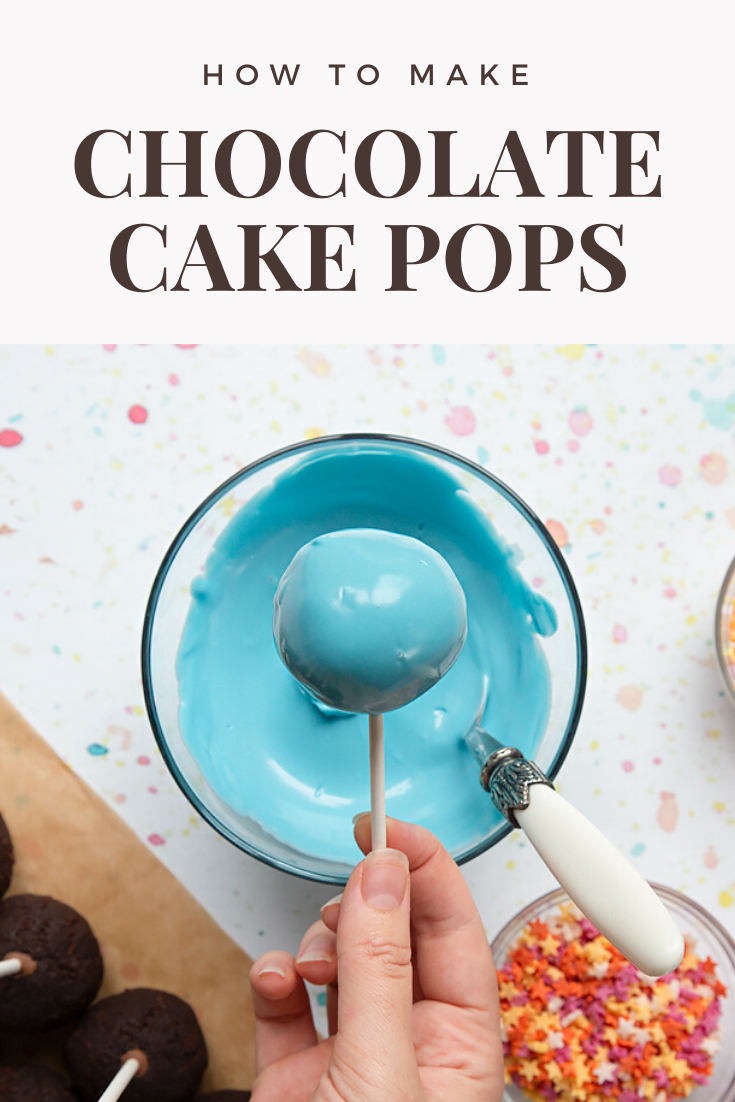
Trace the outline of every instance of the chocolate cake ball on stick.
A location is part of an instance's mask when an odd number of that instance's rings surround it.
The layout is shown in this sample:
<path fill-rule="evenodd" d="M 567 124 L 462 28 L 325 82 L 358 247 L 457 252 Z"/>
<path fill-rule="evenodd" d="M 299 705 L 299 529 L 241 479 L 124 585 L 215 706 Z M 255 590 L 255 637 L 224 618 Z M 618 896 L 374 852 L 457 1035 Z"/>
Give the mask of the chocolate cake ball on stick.
<path fill-rule="evenodd" d="M 195 1015 L 188 1003 L 170 993 L 147 988 L 128 990 L 101 1000 L 88 1010 L 67 1040 L 65 1058 L 72 1082 L 81 1102 L 115 1102 L 124 1094 L 124 1102 L 191 1102 L 207 1067 L 207 1051 L 205 1041 Z"/>
<path fill-rule="evenodd" d="M 97 994 L 102 980 L 103 966 L 99 945 L 86 920 L 71 907 L 48 896 L 20 894 L 5 898 L 0 904 L 0 1028 L 14 1031 L 43 1030 L 64 1024 L 79 1015 Z"/>
<path fill-rule="evenodd" d="M 4 896 L 10 884 L 11 880 L 14 862 L 14 851 L 11 837 L 4 819 L 0 814 L 0 897 Z"/>
<path fill-rule="evenodd" d="M 0 1099 L 4 1102 L 76 1102 L 74 1094 L 59 1076 L 47 1068 L 34 1065 L 24 1065 L 22 1066 L 0 1066 Z"/>

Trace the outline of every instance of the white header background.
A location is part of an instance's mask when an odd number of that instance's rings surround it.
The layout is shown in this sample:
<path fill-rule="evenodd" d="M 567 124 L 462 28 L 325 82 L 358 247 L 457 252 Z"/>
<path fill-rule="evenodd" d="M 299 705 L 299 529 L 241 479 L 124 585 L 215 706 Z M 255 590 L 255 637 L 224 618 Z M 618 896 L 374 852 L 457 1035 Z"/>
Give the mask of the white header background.
<path fill-rule="evenodd" d="M 129 2 L 119 7 L 73 2 L 15 5 L 5 18 L 3 161 L 0 195 L 2 308 L 0 342 L 177 342 L 558 341 L 681 342 L 734 340 L 732 178 L 731 5 L 704 0 L 677 20 L 677 7 L 622 1 L 611 7 L 580 2 L 474 3 L 339 3 Z M 109 272 L 109 247 L 122 228 L 138 222 L 167 228 L 167 248 L 152 230 L 137 238 L 130 269 L 143 285 L 156 283 L 165 264 L 170 288 L 176 283 L 199 224 L 207 224 L 233 287 L 242 286 L 242 223 L 264 225 L 263 244 L 276 243 L 279 224 L 355 224 L 354 247 L 335 230 L 330 245 L 344 244 L 344 276 L 328 263 L 330 281 L 340 285 L 355 268 L 357 292 L 276 292 L 266 271 L 263 292 L 211 292 L 204 269 L 188 269 L 185 292 L 130 293 Z M 223 192 L 214 175 L 214 151 L 225 136 L 241 128 L 263 130 L 275 139 L 283 156 L 281 178 L 269 195 L 240 200 Z M 376 199 L 360 190 L 352 166 L 359 141 L 380 128 L 406 131 L 422 153 L 422 177 L 402 199 Z M 512 270 L 500 289 L 470 294 L 451 283 L 443 263 L 447 240 L 457 229 L 471 223 L 490 223 L 504 232 L 513 249 Z M 453 189 L 464 192 L 478 175 L 484 191 L 509 130 L 518 131 L 544 198 L 518 198 L 515 176 L 495 177 L 500 198 L 428 198 L 434 187 L 431 130 L 453 130 Z M 183 160 L 182 130 L 203 130 L 205 198 L 182 198 L 184 168 L 163 168 L 165 198 L 140 198 L 145 187 L 142 130 L 165 130 L 164 159 Z M 415 293 L 390 292 L 390 223 L 428 224 L 442 239 L 437 258 L 410 271 Z M 548 293 L 518 291 L 525 281 L 523 223 L 561 224 L 575 236 L 573 256 L 543 270 Z M 635 158 L 649 151 L 649 177 L 633 168 L 634 188 L 646 193 L 661 174 L 663 198 L 614 198 L 614 130 L 660 130 L 660 153 L 644 138 L 633 145 Z M 314 184 L 332 192 L 346 172 L 348 196 L 319 200 L 300 195 L 288 177 L 288 154 L 296 138 L 314 128 L 346 133 L 346 156 L 329 137 L 313 147 Z M 580 266 L 595 285 L 606 285 L 607 272 L 584 257 L 579 241 L 582 228 L 597 223 L 623 224 L 623 247 L 605 230 L 598 239 L 627 266 L 625 286 L 610 294 L 580 293 Z M 82 138 L 98 128 L 132 132 L 133 155 L 112 135 L 101 143 L 93 165 L 102 185 L 118 191 L 131 171 L 133 198 L 97 199 L 83 192 L 74 175 L 74 154 Z M 546 130 L 604 130 L 605 154 L 586 138 L 584 183 L 592 198 L 559 198 L 566 189 L 565 138 L 546 155 Z M 298 283 L 308 285 L 308 232 L 300 228 L 278 252 Z M 486 284 L 494 253 L 482 260 L 481 235 L 467 250 L 467 277 L 478 286 Z M 380 183 L 388 190 L 401 172 L 398 143 L 383 137 Z M 269 65 L 301 65 L 294 87 L 274 85 Z M 410 84 L 411 64 L 434 65 L 434 86 Z M 234 163 L 237 180 L 257 177 L 257 157 L 247 170 L 245 145 Z M 248 88 L 236 82 L 236 69 L 246 63 L 257 67 L 260 79 Z M 380 70 L 377 84 L 362 86 L 355 72 L 368 63 Z M 203 65 L 223 67 L 223 85 L 203 83 Z M 497 64 L 498 87 L 480 84 L 480 67 Z M 512 64 L 526 65 L 528 87 L 511 86 Z M 469 84 L 445 83 L 458 63 Z M 330 64 L 344 64 L 338 88 Z"/>

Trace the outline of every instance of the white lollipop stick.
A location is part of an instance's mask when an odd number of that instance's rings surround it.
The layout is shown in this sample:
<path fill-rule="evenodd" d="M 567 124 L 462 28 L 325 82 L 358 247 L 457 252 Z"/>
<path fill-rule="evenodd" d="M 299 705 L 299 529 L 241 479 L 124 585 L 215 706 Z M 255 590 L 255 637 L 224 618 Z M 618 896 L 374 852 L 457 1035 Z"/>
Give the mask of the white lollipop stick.
<path fill-rule="evenodd" d="M 9 959 L 0 960 L 0 978 L 17 974 L 21 972 L 23 967 L 22 961 L 17 958 L 7 958 Z"/>
<path fill-rule="evenodd" d="M 386 849 L 385 769 L 383 715 L 369 715 L 370 764 L 372 851 Z"/>
<path fill-rule="evenodd" d="M 140 1070 L 141 1066 L 140 1062 L 135 1057 L 128 1057 L 124 1062 L 108 1086 L 100 1097 L 98 1102 L 117 1102 L 125 1090 L 136 1076 Z"/>

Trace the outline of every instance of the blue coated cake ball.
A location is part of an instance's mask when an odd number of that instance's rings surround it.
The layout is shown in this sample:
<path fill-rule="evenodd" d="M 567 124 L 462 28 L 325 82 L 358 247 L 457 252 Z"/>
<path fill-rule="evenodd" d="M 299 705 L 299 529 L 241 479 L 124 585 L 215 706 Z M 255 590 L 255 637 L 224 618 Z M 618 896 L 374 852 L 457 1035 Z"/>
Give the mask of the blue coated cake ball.
<path fill-rule="evenodd" d="M 450 669 L 461 651 L 468 630 L 465 593 L 448 563 L 436 550 L 414 538 L 378 529 L 348 529 L 319 536 L 300 548 L 281 578 L 274 600 L 274 637 L 281 657 L 290 672 L 322 703 L 345 712 L 379 714 L 397 709 L 426 692 Z"/>

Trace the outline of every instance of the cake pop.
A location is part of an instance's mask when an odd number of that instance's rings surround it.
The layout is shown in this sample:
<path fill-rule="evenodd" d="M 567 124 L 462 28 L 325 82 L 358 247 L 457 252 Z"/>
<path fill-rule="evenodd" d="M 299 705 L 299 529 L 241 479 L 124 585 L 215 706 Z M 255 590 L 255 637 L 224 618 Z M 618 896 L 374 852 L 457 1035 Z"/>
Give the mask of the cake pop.
<path fill-rule="evenodd" d="M 33 1065 L 0 1067 L 0 1099 L 4 1102 L 75 1102 L 75 1097 L 71 1090 L 59 1076 L 45 1067 Z"/>
<path fill-rule="evenodd" d="M 274 600 L 274 635 L 278 651 L 287 668 L 321 705 L 344 712 L 369 714 L 372 840 L 374 850 L 386 847 L 383 713 L 401 707 L 428 691 L 454 664 L 467 636 L 467 611 L 464 591 L 447 562 L 432 548 L 417 539 L 378 529 L 348 529 L 316 537 L 299 550 L 280 579 Z"/>
<path fill-rule="evenodd" d="M 65 1059 L 74 1087 L 82 1102 L 112 1101 L 124 1094 L 125 1102 L 191 1102 L 207 1065 L 206 1044 L 193 1010 L 187 1003 L 173 994 L 148 988 L 136 988 L 101 1000 L 89 1009 L 66 1041 Z"/>
<path fill-rule="evenodd" d="M 0 814 L 0 898 L 4 895 L 8 889 L 11 880 L 14 862 L 14 851 L 11 837 L 4 819 Z"/>
<path fill-rule="evenodd" d="M 468 631 L 465 595 L 449 564 L 434 549 L 416 539 L 377 529 L 350 529 L 319 536 L 299 549 L 281 579 L 274 599 L 274 634 L 279 653 L 290 672 L 324 704 L 342 711 L 379 715 L 400 707 L 426 692 L 446 673 L 458 657 Z"/>
<path fill-rule="evenodd" d="M 0 903 L 0 968 L 5 973 L 0 980 L 0 1028 L 20 1031 L 51 1028 L 66 1023 L 83 1011 L 96 995 L 102 981 L 103 965 L 98 943 L 86 920 L 71 907 L 48 896 L 19 894 L 7 898 Z"/>

